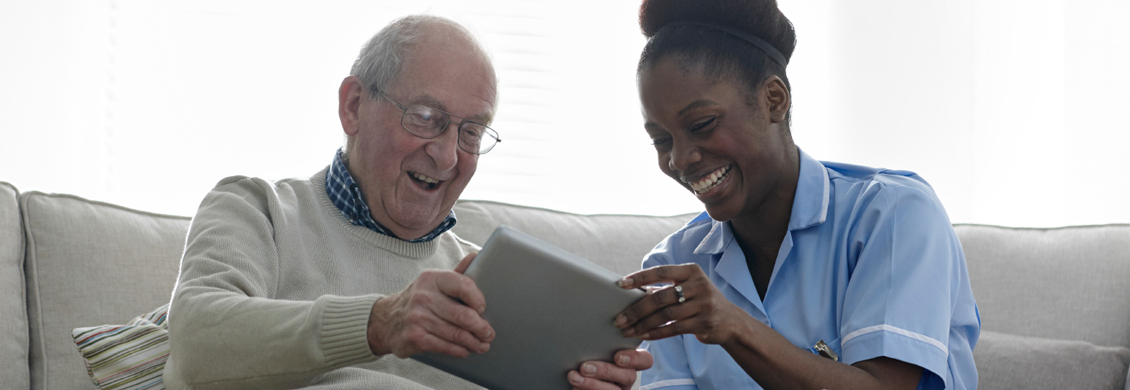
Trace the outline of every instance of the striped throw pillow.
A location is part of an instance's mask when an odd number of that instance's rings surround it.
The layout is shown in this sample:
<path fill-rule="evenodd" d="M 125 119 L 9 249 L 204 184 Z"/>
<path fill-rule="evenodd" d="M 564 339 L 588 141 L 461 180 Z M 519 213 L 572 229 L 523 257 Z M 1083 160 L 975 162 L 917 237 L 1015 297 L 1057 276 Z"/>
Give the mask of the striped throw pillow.
<path fill-rule="evenodd" d="M 79 351 L 85 361 L 88 373 L 97 387 L 103 390 L 117 390 L 136 389 L 155 390 L 164 389 L 162 375 L 165 362 L 169 354 L 169 347 L 166 321 L 168 310 L 168 304 L 134 319 L 125 325 L 107 325 L 72 329 L 72 335 Z"/>

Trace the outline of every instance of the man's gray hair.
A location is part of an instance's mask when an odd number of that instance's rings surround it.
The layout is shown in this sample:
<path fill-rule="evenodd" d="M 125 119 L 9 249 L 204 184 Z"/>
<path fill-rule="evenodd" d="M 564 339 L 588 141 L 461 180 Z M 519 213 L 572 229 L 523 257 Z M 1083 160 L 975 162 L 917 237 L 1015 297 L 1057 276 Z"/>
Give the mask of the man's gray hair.
<path fill-rule="evenodd" d="M 478 46 L 474 38 L 464 27 L 449 19 L 437 16 L 427 15 L 412 15 L 395 20 L 372 37 L 363 47 L 358 57 L 352 66 L 350 74 L 359 78 L 368 90 L 370 98 L 377 99 L 379 91 L 386 90 L 395 84 L 396 79 L 400 72 L 404 59 L 422 34 L 427 26 L 435 24 L 441 24 L 451 26 L 463 32 Z"/>

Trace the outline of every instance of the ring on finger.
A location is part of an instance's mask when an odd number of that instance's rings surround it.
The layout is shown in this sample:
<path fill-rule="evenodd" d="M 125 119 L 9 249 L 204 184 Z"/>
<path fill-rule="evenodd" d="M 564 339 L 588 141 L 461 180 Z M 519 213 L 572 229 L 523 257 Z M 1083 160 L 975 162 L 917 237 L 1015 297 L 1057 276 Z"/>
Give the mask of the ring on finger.
<path fill-rule="evenodd" d="M 686 299 L 683 292 L 682 286 L 677 285 L 673 288 L 677 296 L 677 299 L 678 303 L 684 303 Z"/>

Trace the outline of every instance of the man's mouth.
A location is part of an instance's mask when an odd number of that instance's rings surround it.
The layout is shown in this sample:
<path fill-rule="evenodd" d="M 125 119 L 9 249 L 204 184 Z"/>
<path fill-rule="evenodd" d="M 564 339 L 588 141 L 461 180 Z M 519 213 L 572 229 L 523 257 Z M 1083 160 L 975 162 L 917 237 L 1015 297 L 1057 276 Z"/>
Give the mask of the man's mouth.
<path fill-rule="evenodd" d="M 728 165 L 717 170 L 694 183 L 689 183 L 692 189 L 696 195 L 702 195 L 710 191 L 728 178 L 728 174 L 731 168 L 732 167 Z"/>
<path fill-rule="evenodd" d="M 440 182 L 440 180 L 418 173 L 409 171 L 408 173 L 410 177 L 419 187 L 425 190 L 431 190 L 436 188 Z"/>

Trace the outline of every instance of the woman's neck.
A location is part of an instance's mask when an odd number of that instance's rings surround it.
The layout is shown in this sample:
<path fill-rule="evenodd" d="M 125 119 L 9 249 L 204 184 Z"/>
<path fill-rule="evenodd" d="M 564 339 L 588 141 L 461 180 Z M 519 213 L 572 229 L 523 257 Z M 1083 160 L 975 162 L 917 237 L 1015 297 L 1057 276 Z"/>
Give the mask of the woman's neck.
<path fill-rule="evenodd" d="M 735 235 L 743 245 L 759 249 L 778 248 L 786 233 L 791 216 L 793 203 L 799 178 L 799 152 L 794 145 L 786 157 L 790 163 L 786 165 L 786 171 L 781 177 L 781 182 L 777 183 L 773 192 L 751 210 L 740 214 L 730 221 L 731 227 Z M 772 254 L 777 254 L 775 249 Z"/>

